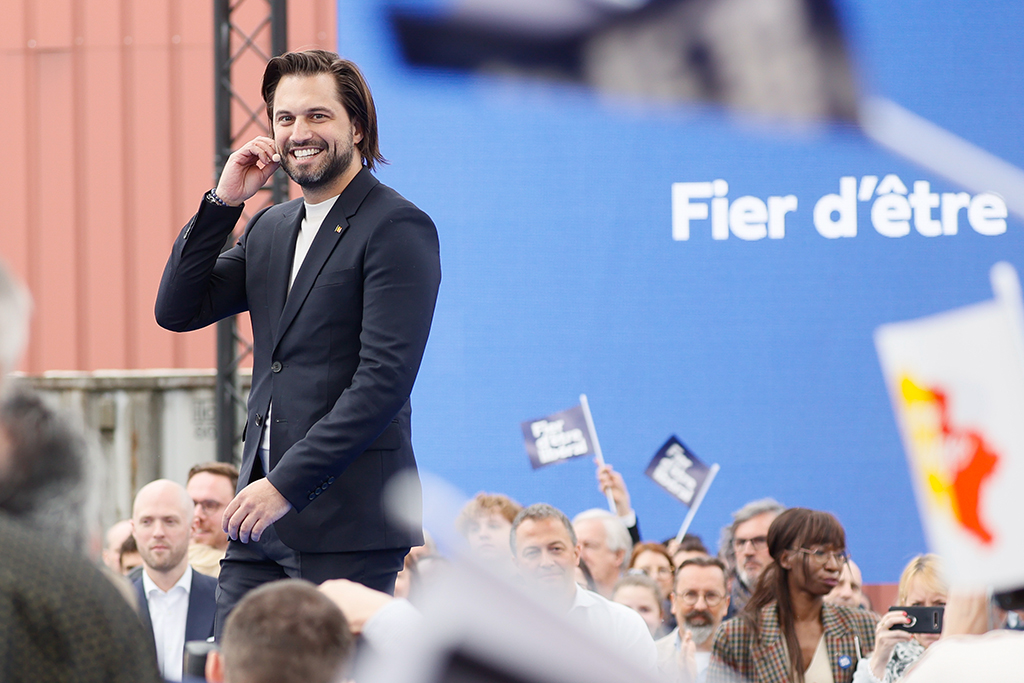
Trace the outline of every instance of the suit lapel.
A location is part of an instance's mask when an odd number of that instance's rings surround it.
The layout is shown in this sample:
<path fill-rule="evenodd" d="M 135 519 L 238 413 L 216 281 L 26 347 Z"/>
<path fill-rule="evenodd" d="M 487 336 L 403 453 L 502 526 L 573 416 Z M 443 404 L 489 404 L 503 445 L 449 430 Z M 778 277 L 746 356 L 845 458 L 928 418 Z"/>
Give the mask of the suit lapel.
<path fill-rule="evenodd" d="M 298 201 L 294 208 L 284 215 L 276 227 L 272 240 L 267 277 L 268 307 L 272 338 L 277 339 L 277 330 L 288 292 L 288 283 L 294 258 L 297 235 L 305 213 L 304 204 Z"/>
<path fill-rule="evenodd" d="M 274 336 L 275 348 L 289 328 L 314 284 L 317 276 L 341 239 L 349 225 L 348 219 L 354 215 L 369 192 L 379 182 L 364 168 L 353 179 L 338 198 L 319 229 L 288 293 Z M 291 241 L 291 256 L 287 259 L 287 268 L 290 269 L 294 254 L 294 236 Z M 287 292 L 287 278 L 284 285 Z"/>
<path fill-rule="evenodd" d="M 135 583 L 138 601 L 138 613 L 144 627 L 150 638 L 155 640 L 151 619 L 148 607 L 148 600 L 145 591 L 143 579 L 140 577 Z"/>
<path fill-rule="evenodd" d="M 823 606 L 822 618 L 827 649 L 830 659 L 829 663 L 835 683 L 849 680 L 856 665 L 855 650 L 853 646 L 851 632 L 838 610 L 834 609 L 826 602 Z M 848 657 L 847 667 L 841 667 L 840 660 L 844 656 Z"/>
<path fill-rule="evenodd" d="M 755 644 L 754 653 L 756 680 L 774 683 L 783 683 L 790 680 L 790 662 L 779 623 L 776 604 L 771 604 L 762 609 L 761 620 L 761 634 L 760 643 Z"/>
<path fill-rule="evenodd" d="M 340 202 L 336 202 L 320 227 L 299 269 L 286 300 L 275 335 L 275 347 L 287 330 L 304 302 L 320 271 L 333 251 L 348 225 L 347 219 L 339 206 Z"/>
<path fill-rule="evenodd" d="M 215 592 L 210 591 L 200 583 L 199 573 L 193 569 L 192 578 L 190 586 L 189 599 L 185 630 L 185 642 L 192 640 L 206 640 L 213 632 L 213 624 L 215 608 Z"/>

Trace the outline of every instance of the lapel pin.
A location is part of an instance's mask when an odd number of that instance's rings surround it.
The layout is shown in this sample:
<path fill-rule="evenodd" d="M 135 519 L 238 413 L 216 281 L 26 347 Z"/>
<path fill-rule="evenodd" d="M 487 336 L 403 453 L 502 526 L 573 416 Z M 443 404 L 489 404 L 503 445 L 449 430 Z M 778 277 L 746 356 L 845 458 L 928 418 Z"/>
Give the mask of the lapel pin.
<path fill-rule="evenodd" d="M 341 233 L 342 231 L 342 226 L 338 225 L 335 230 L 336 233 Z"/>
<path fill-rule="evenodd" d="M 838 658 L 838 664 L 840 668 L 844 670 L 848 668 L 852 665 L 852 659 L 847 655 L 843 655 Z"/>

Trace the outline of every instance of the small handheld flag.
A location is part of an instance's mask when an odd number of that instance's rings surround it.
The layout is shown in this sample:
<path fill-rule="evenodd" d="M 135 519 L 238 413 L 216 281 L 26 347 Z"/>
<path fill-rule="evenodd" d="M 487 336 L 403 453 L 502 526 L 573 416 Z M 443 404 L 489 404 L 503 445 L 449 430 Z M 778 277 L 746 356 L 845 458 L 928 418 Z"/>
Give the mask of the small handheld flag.
<path fill-rule="evenodd" d="M 660 486 L 690 509 L 677 535 L 677 540 L 681 540 L 685 534 L 705 495 L 719 469 L 719 465 L 715 464 L 709 466 L 700 461 L 674 434 L 657 452 L 644 472 Z"/>

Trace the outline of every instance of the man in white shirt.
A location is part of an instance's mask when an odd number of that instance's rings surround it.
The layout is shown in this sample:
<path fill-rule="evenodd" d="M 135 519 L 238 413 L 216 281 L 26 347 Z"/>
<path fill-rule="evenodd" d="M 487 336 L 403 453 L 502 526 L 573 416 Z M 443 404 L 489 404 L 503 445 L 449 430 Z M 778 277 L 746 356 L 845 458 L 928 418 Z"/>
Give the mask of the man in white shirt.
<path fill-rule="evenodd" d="M 160 670 L 165 680 L 181 681 L 185 643 L 190 640 L 205 640 L 213 635 L 215 608 L 216 580 L 193 571 L 189 564 L 187 554 L 192 525 L 194 504 L 184 487 L 170 480 L 155 480 L 139 490 L 134 503 L 132 521 L 133 532 L 143 563 L 143 575 L 134 582 L 139 594 L 140 617 L 153 636 Z"/>
<path fill-rule="evenodd" d="M 597 638 L 618 649 L 639 666 L 649 671 L 655 671 L 657 655 L 650 633 L 643 619 L 633 610 L 577 586 L 575 579 L 575 571 L 580 559 L 581 549 L 570 521 L 562 512 L 547 504 L 535 504 L 520 512 L 513 523 L 510 540 L 518 572 L 528 586 L 536 590 L 557 609 L 563 609 L 568 612 L 569 619 L 578 623 Z"/>
<path fill-rule="evenodd" d="M 671 608 L 679 626 L 670 633 L 656 642 L 659 668 L 670 681 L 695 681 L 703 683 L 710 661 L 714 632 L 721 623 L 729 607 L 729 594 L 726 579 L 726 567 L 718 558 L 696 557 L 683 562 L 676 574 L 674 589 L 671 595 Z"/>

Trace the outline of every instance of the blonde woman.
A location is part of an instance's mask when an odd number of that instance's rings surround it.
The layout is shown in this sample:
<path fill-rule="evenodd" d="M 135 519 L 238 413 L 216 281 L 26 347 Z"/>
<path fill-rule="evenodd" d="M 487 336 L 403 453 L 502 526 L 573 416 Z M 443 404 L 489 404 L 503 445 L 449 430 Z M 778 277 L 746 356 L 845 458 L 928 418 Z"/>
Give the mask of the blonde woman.
<path fill-rule="evenodd" d="M 914 634 L 901 630 L 891 630 L 894 625 L 910 623 L 906 613 L 899 610 L 885 613 L 876 627 L 876 647 L 869 660 L 864 660 L 859 664 L 854 683 L 893 683 L 902 679 L 907 670 L 916 662 L 928 647 L 938 640 L 939 634 Z M 898 591 L 898 606 L 919 606 L 932 607 L 945 605 L 948 593 L 948 586 L 944 578 L 940 558 L 933 554 L 915 556 L 905 568 L 901 576 Z"/>

